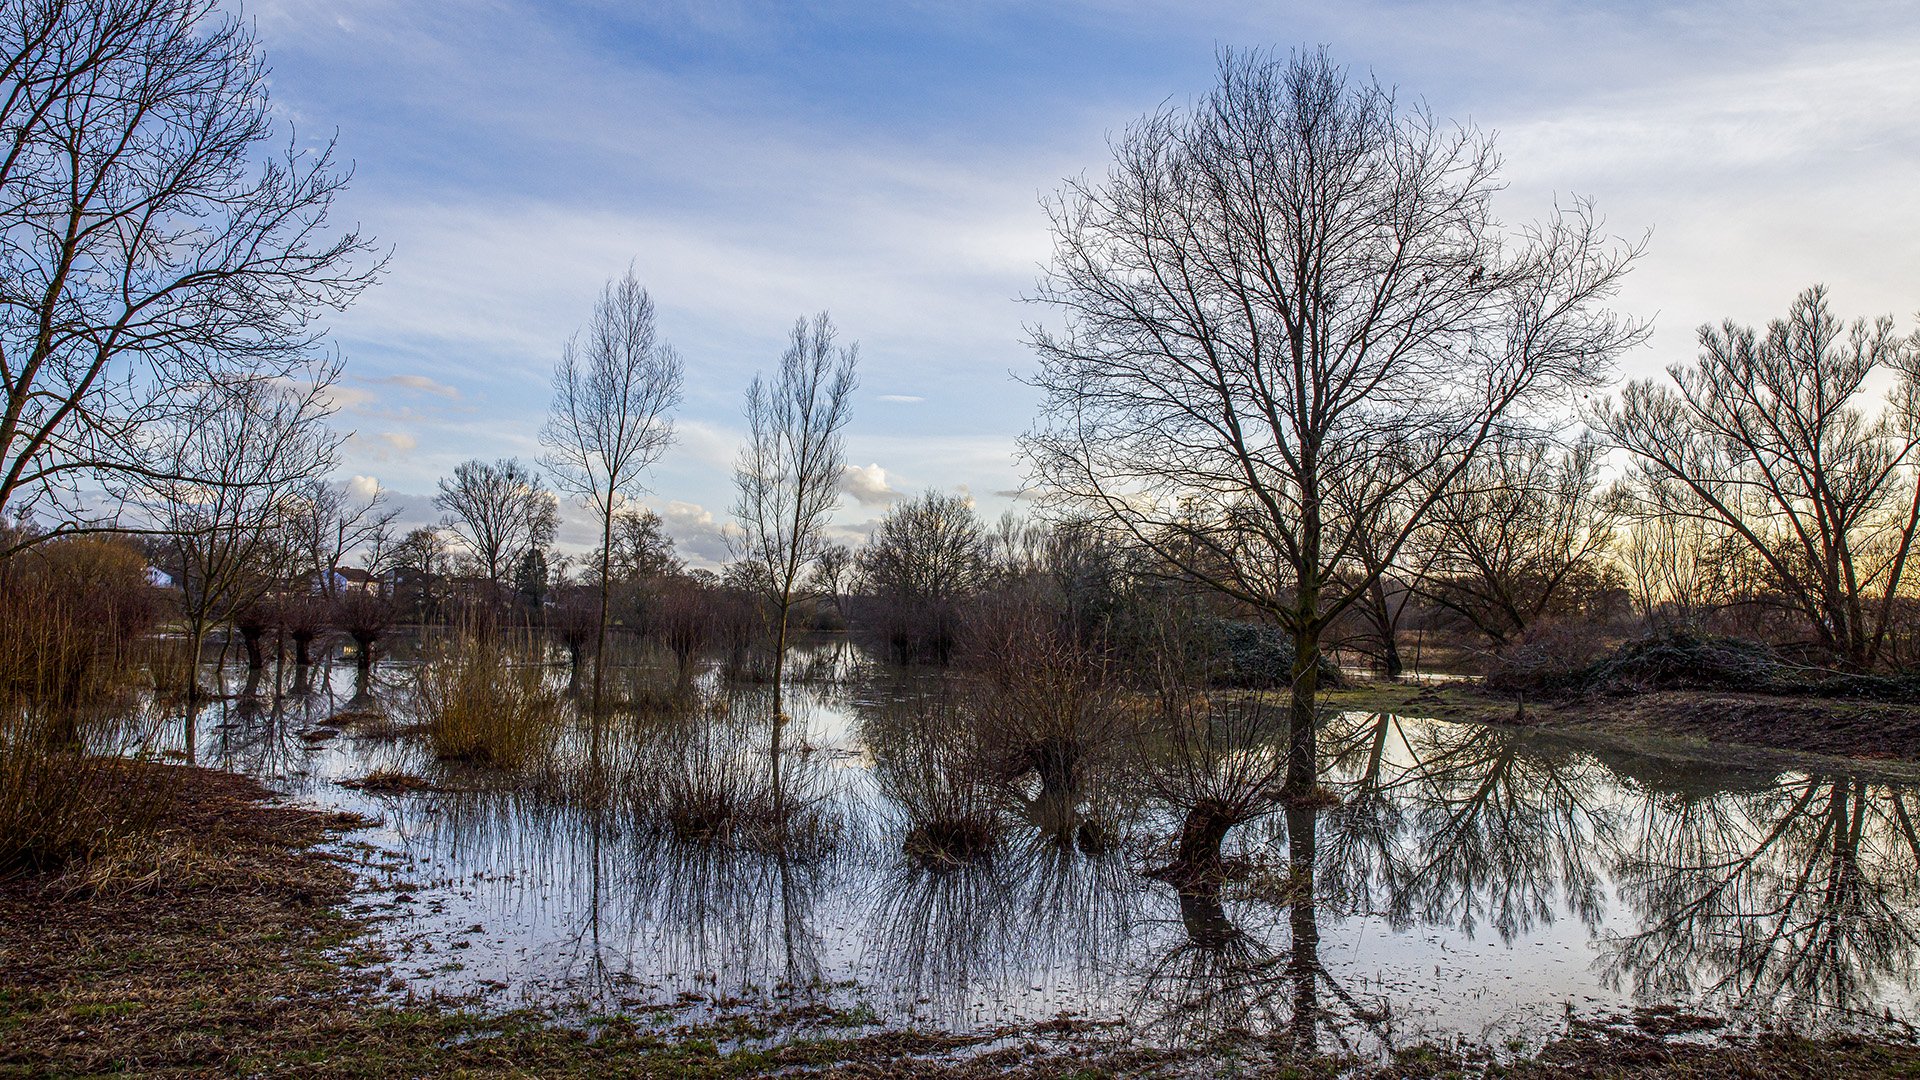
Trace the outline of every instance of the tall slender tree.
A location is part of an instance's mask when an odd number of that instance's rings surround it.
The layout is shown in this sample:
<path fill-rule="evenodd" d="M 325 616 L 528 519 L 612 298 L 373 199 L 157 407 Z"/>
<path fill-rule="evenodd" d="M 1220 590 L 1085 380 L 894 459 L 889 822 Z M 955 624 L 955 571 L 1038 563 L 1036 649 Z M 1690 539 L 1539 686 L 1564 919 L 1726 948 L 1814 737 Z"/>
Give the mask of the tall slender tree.
<path fill-rule="evenodd" d="M 542 440 L 548 451 L 542 460 L 558 487 L 595 509 L 601 524 L 598 619 L 591 705 L 597 719 L 602 706 L 613 536 L 616 516 L 623 503 L 639 496 L 646 471 L 663 455 L 672 438 L 671 410 L 680 403 L 684 367 L 678 353 L 658 335 L 653 301 L 630 267 L 624 276 L 606 284 L 584 332 L 567 343 L 553 377 L 554 397 Z"/>
<path fill-rule="evenodd" d="M 736 467 L 735 552 L 748 569 L 748 577 L 768 594 L 774 652 L 772 728 L 770 742 L 773 794 L 784 837 L 784 796 L 780 766 L 781 730 L 785 722 L 783 683 L 792 609 L 802 595 L 806 572 L 823 548 L 823 529 L 838 503 L 839 483 L 845 464 L 843 429 L 849 416 L 851 394 L 856 387 L 857 345 L 836 346 L 836 332 L 826 312 L 796 321 L 776 375 L 770 382 L 757 374 L 747 392 L 745 409 L 750 434 Z"/>

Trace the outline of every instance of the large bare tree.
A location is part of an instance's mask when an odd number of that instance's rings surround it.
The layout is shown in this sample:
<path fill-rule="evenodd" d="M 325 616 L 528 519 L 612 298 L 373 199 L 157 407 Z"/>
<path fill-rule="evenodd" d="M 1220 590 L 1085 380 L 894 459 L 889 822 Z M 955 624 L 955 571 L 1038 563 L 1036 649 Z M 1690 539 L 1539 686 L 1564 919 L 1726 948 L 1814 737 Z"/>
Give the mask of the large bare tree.
<path fill-rule="evenodd" d="M 295 374 L 320 336 L 316 315 L 346 305 L 379 271 L 365 239 L 329 228 L 328 210 L 348 178 L 327 146 L 299 150 L 268 109 L 266 70 L 250 23 L 213 0 L 5 0 L 0 10 L 0 513 L 48 509 L 62 519 L 61 527 L 19 538 L 7 549 L 104 524 L 84 512 L 79 493 L 113 476 L 162 475 L 168 462 L 135 453 L 153 441 L 142 434 L 204 415 L 207 384 Z M 288 149 L 275 154 L 268 145 L 285 134 Z"/>
<path fill-rule="evenodd" d="M 1064 316 L 1064 329 L 1033 329 L 1045 412 L 1023 444 L 1037 485 L 1057 501 L 1099 517 L 1196 579 L 1269 615 L 1294 642 L 1286 789 L 1300 792 L 1315 783 L 1315 704 L 1322 633 L 1371 587 L 1378 573 L 1356 565 L 1356 542 L 1385 520 L 1396 522 L 1375 553 L 1388 566 L 1432 505 L 1505 425 L 1603 377 L 1614 354 L 1641 334 L 1637 324 L 1601 310 L 1639 249 L 1609 240 L 1584 202 L 1529 229 L 1502 229 L 1489 204 L 1501 184 L 1490 138 L 1404 105 L 1379 85 L 1354 82 L 1323 53 L 1281 59 L 1260 53 L 1221 56 L 1218 86 L 1188 109 L 1165 108 L 1128 128 L 1105 178 L 1072 180 L 1049 204 L 1055 253 L 1035 297 Z M 1390 483 L 1357 483 L 1360 476 L 1391 475 Z"/>
<path fill-rule="evenodd" d="M 735 550 L 751 581 L 766 591 L 770 603 L 774 651 L 771 771 L 777 812 L 785 810 L 780 775 L 781 729 L 785 722 L 783 682 L 792 608 L 802 596 L 806 572 L 823 548 L 823 529 L 838 502 L 839 484 L 845 465 L 843 430 L 849 416 L 851 395 L 856 386 L 857 345 L 836 346 L 836 329 L 824 311 L 811 320 L 797 319 L 773 380 L 756 375 L 745 396 L 749 435 L 736 467 Z"/>
<path fill-rule="evenodd" d="M 543 461 L 559 488 L 593 507 L 601 522 L 602 540 L 598 553 L 599 603 L 592 704 L 596 718 L 600 713 L 616 516 L 624 503 L 640 495 L 644 475 L 672 441 L 671 410 L 680 402 L 683 368 L 680 357 L 657 333 L 654 304 L 630 267 L 624 276 L 606 284 L 583 335 L 568 342 L 554 374 L 554 397 L 542 440 L 548 451 Z"/>
<path fill-rule="evenodd" d="M 552 542 L 558 524 L 557 501 L 539 478 L 516 459 L 503 459 L 490 463 L 475 459 L 457 465 L 452 477 L 440 479 L 434 504 L 443 511 L 442 524 L 463 544 L 480 574 L 488 581 L 495 597 L 527 551 L 545 548 Z"/>
<path fill-rule="evenodd" d="M 1794 612 L 1833 655 L 1857 667 L 1872 667 L 1881 657 L 1920 526 L 1920 335 L 1900 336 L 1890 317 L 1844 324 L 1831 313 L 1825 289 L 1815 285 L 1763 332 L 1731 323 L 1700 328 L 1700 355 L 1695 365 L 1669 367 L 1671 385 L 1649 380 L 1632 382 L 1601 412 L 1600 424 L 1611 440 L 1635 454 L 1642 512 L 1679 516 L 1734 538 L 1762 567 L 1777 601 Z M 1875 409 L 1864 408 L 1876 377 L 1890 383 L 1886 398 Z"/>

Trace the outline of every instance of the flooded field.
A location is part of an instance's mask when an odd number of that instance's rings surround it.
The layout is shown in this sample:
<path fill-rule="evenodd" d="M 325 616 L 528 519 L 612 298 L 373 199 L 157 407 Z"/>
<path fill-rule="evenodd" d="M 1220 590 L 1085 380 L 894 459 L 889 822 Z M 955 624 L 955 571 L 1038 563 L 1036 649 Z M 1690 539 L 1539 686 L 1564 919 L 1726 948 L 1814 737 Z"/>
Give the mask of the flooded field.
<path fill-rule="evenodd" d="M 1270 809 L 1228 833 L 1224 883 L 1156 875 L 1180 826 L 1176 810 L 1117 786 L 1070 797 L 1064 825 L 1047 784 L 1030 778 L 976 791 L 941 774 L 940 733 L 959 707 L 951 678 L 884 667 L 842 648 L 817 650 L 787 692 L 784 760 L 794 812 L 785 851 L 753 840 L 740 821 L 692 822 L 686 785 L 753 787 L 766 759 L 770 688 L 703 670 L 683 696 L 617 716 L 596 740 L 576 730 L 558 735 L 537 768 L 515 772 L 445 764 L 409 724 L 419 691 L 414 663 L 383 661 L 363 683 L 349 663 L 318 667 L 279 698 L 230 674 L 231 698 L 163 722 L 148 747 L 255 776 L 301 805 L 353 811 L 379 821 L 345 844 L 369 882 L 361 906 L 394 958 L 388 989 L 397 994 L 475 996 L 490 1006 L 576 1004 L 598 1012 L 835 1007 L 876 1024 L 968 1031 L 1070 1018 L 1124 1026 L 1164 1043 L 1279 1032 L 1303 1046 L 1373 1052 L 1418 1040 L 1463 1038 L 1513 1050 L 1537 1045 L 1578 1016 L 1708 1036 L 1750 1028 L 1906 1030 L 1915 1015 L 1920 936 L 1920 803 L 1913 788 L 1867 775 L 1732 767 L 1594 749 L 1530 732 L 1364 713 L 1332 717 L 1322 737 L 1323 779 L 1338 805 Z M 964 857 L 926 853 L 927 803 L 944 800 L 990 823 Z"/>

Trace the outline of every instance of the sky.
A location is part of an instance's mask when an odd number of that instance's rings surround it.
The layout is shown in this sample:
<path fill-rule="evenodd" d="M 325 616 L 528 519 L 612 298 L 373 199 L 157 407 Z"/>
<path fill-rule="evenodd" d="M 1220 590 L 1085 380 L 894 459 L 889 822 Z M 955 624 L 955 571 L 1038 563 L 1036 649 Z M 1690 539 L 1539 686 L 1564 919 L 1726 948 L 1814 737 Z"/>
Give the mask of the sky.
<path fill-rule="evenodd" d="M 537 457 L 553 365 L 605 282 L 632 267 L 657 302 L 660 328 L 687 364 L 676 442 L 649 478 L 646 496 L 691 564 L 722 562 L 743 394 L 754 373 L 775 366 L 793 321 L 824 309 L 861 357 L 836 534 L 857 539 L 897 499 L 929 488 L 970 493 L 988 517 L 1021 503 L 1016 440 L 1037 414 L 1024 327 L 1053 317 L 1026 301 L 1051 246 L 1040 201 L 1067 177 L 1104 171 L 1111 140 L 1146 112 L 1196 99 L 1211 87 L 1219 49 L 1328 47 L 1335 61 L 1494 136 L 1507 184 L 1495 212 L 1512 225 L 1537 219 L 1574 195 L 1593 199 L 1612 233 L 1649 242 L 1615 307 L 1654 323 L 1648 343 L 1621 359 L 1622 377 L 1644 377 L 1691 358 L 1702 322 L 1764 323 L 1813 282 L 1826 283 L 1839 313 L 1915 320 L 1920 284 L 1920 6 L 1902 3 L 1569 3 L 941 2 L 382 0 L 255 0 L 243 7 L 266 47 L 273 107 L 306 146 L 334 139 L 355 174 L 335 213 L 392 252 L 385 279 L 329 325 L 349 371 L 336 399 L 347 440 L 340 478 L 388 489 L 406 524 L 431 522 L 435 482 L 465 458 Z M 560 546 L 578 550 L 592 535 L 585 510 L 566 507 Z"/>

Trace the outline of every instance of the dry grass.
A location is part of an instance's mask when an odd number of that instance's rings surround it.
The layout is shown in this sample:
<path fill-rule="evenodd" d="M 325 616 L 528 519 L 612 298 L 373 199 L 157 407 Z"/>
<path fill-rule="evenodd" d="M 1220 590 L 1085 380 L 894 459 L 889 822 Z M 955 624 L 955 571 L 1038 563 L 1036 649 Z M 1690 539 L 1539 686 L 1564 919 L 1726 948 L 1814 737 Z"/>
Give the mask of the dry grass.
<path fill-rule="evenodd" d="M 419 667 L 416 683 L 423 730 L 438 760 L 499 769 L 516 769 L 542 762 L 552 751 L 565 715 L 561 693 L 549 686 L 546 665 L 529 660 L 538 654 L 528 642 L 517 641 L 504 634 L 456 633 Z"/>
<path fill-rule="evenodd" d="M 50 872 L 121 853 L 153 830 L 173 795 L 157 774 L 130 762 L 86 751 L 71 719 L 30 707 L 13 706 L 0 715 L 0 876 L 21 871 Z"/>

